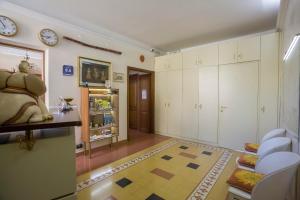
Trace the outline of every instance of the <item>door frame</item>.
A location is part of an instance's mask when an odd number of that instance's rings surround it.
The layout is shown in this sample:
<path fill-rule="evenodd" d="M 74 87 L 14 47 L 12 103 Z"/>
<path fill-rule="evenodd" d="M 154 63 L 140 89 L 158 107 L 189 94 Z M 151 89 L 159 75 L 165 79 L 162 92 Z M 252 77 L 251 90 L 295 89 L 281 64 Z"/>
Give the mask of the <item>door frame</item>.
<path fill-rule="evenodd" d="M 155 99 L 155 72 L 150 70 L 143 69 L 129 66 L 127 66 L 127 140 L 130 140 L 128 132 L 129 132 L 129 74 L 130 70 L 134 70 L 135 71 L 149 73 L 150 75 L 151 82 L 150 84 L 151 88 L 150 97 L 150 116 L 151 114 L 150 121 L 150 130 L 151 130 L 149 134 L 154 134 L 154 128 L 155 126 L 154 121 L 155 111 L 154 107 Z"/>

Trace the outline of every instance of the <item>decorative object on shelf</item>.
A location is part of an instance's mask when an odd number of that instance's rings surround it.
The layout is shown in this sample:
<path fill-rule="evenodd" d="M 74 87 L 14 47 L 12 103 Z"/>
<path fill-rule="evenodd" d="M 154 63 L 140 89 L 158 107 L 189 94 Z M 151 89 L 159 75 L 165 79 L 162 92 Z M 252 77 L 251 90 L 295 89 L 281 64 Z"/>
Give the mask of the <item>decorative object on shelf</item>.
<path fill-rule="evenodd" d="M 124 82 L 124 73 L 121 73 L 113 72 L 113 81 L 116 82 Z"/>
<path fill-rule="evenodd" d="M 91 143 L 105 139 L 109 139 L 112 146 L 113 140 L 114 137 L 118 143 L 119 130 L 118 125 L 119 127 L 119 91 L 115 89 L 101 89 L 81 88 L 81 105 L 82 127 L 82 141 L 84 142 L 84 146 L 85 152 L 88 147 L 89 153 L 90 158 L 91 156 Z"/>
<path fill-rule="evenodd" d="M 60 112 L 65 112 L 73 110 L 72 108 L 71 101 L 73 101 L 73 98 L 70 97 L 64 98 L 60 96 L 59 98 L 60 102 L 58 107 Z"/>
<path fill-rule="evenodd" d="M 16 23 L 10 18 L 2 15 L 0 15 L 0 35 L 8 37 L 14 36 L 16 35 L 18 30 L 17 27 Z"/>
<path fill-rule="evenodd" d="M 106 80 L 105 83 L 105 87 L 108 89 L 112 88 L 111 87 L 111 81 L 110 80 Z"/>
<path fill-rule="evenodd" d="M 74 69 L 72 65 L 63 65 L 63 75 L 66 76 L 73 76 L 74 72 Z"/>
<path fill-rule="evenodd" d="M 145 60 L 145 56 L 144 55 L 140 55 L 139 59 L 141 60 L 139 61 L 143 63 Z"/>
<path fill-rule="evenodd" d="M 0 71 L 0 97 L 1 101 L 0 108 L 1 111 L 0 116 L 0 125 L 4 125 L 22 123 L 40 122 L 45 120 L 52 119 L 52 115 L 48 111 L 44 103 L 41 99 L 40 96 L 44 95 L 46 91 L 46 87 L 44 82 L 37 76 L 32 74 L 28 74 L 28 72 L 30 65 L 26 60 L 22 60 L 19 66 L 19 72 L 15 73 L 11 73 L 6 71 Z"/>
<path fill-rule="evenodd" d="M 111 63 L 109 62 L 97 60 L 81 57 L 79 57 L 79 62 L 78 66 L 79 70 L 79 86 L 99 87 L 100 86 L 104 87 L 107 80 L 109 80 L 110 75 Z"/>
<path fill-rule="evenodd" d="M 122 53 L 122 52 L 115 50 L 106 48 L 100 47 L 93 45 L 88 44 L 74 39 L 66 36 L 63 36 L 63 38 L 69 41 L 71 41 L 75 43 L 79 44 L 83 46 L 95 49 L 104 51 L 112 53 L 119 55 L 123 54 Z"/>
<path fill-rule="evenodd" d="M 58 43 L 59 39 L 57 33 L 54 31 L 50 29 L 46 28 L 47 29 L 42 29 L 39 33 L 39 38 L 41 42 L 48 46 L 54 46 Z"/>

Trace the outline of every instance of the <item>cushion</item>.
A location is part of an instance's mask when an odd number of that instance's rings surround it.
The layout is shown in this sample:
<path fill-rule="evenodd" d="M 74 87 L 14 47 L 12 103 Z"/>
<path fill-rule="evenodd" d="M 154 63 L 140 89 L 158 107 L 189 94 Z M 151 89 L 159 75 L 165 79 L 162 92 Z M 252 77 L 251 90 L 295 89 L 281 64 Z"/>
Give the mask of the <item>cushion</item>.
<path fill-rule="evenodd" d="M 248 170 L 240 169 L 236 169 L 227 181 L 227 183 L 231 186 L 239 189 L 250 194 L 255 186 L 259 181 L 261 181 L 264 176 L 263 174 L 249 171 Z"/>
<path fill-rule="evenodd" d="M 259 146 L 259 144 L 253 143 L 245 143 L 244 149 L 247 151 L 255 153 L 257 153 Z"/>
<path fill-rule="evenodd" d="M 263 143 L 268 140 L 276 137 L 285 137 L 286 130 L 281 128 L 276 128 L 278 129 L 274 129 L 270 131 L 262 138 L 261 143 Z"/>
<path fill-rule="evenodd" d="M 256 155 L 244 154 L 243 154 L 239 157 L 238 162 L 239 164 L 246 167 L 252 168 L 254 169 L 256 165 L 258 158 Z"/>

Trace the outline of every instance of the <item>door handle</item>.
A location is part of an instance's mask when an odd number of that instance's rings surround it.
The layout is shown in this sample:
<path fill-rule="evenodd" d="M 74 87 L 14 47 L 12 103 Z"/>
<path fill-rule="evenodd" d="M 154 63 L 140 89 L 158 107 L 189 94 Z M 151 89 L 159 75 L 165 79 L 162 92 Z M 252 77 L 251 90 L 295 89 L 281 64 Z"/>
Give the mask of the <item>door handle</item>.
<path fill-rule="evenodd" d="M 262 106 L 261 109 L 262 112 L 265 112 L 265 106 Z"/>
<path fill-rule="evenodd" d="M 195 109 L 198 109 L 196 108 L 198 107 L 196 103 L 194 106 Z"/>
<path fill-rule="evenodd" d="M 220 112 L 224 112 L 224 109 L 229 108 L 226 106 L 220 106 Z"/>
<path fill-rule="evenodd" d="M 200 110 L 201 110 L 203 106 L 201 105 L 203 104 L 199 104 L 199 106 L 198 106 Z"/>
<path fill-rule="evenodd" d="M 168 103 L 168 107 L 170 107 L 170 103 Z"/>

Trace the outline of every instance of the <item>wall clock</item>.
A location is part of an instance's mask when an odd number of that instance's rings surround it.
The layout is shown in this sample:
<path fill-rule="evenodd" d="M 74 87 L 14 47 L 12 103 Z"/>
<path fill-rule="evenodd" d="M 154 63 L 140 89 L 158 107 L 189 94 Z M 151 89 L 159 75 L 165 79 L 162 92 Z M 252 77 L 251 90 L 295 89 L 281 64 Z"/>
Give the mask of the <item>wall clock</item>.
<path fill-rule="evenodd" d="M 15 22 L 11 19 L 8 17 L 0 15 L 0 35 L 6 36 L 8 37 L 16 35 L 17 31 L 17 26 Z"/>
<path fill-rule="evenodd" d="M 39 38 L 43 44 L 44 43 L 46 45 L 51 46 L 55 46 L 58 42 L 58 36 L 55 31 L 54 31 L 50 29 L 42 29 L 39 34 Z"/>

